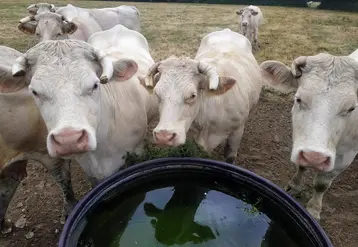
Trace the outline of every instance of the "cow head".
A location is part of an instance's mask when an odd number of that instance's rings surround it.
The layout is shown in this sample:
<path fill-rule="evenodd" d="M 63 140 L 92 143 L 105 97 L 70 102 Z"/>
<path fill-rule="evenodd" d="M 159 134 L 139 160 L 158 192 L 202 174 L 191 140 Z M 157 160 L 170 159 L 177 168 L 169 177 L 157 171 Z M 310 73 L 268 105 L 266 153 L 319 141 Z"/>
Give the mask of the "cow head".
<path fill-rule="evenodd" d="M 181 58 L 171 57 L 155 64 L 151 67 L 146 78 L 140 78 L 141 84 L 150 90 L 152 90 L 159 100 L 160 120 L 153 132 L 155 142 L 160 145 L 177 146 L 185 143 L 186 139 L 186 133 L 194 120 L 197 116 L 200 108 L 201 102 L 206 97 L 213 95 L 220 95 L 231 89 L 236 82 L 235 78 L 227 77 L 219 77 L 214 67 L 203 62 L 199 62 L 188 58 Z"/>
<path fill-rule="evenodd" d="M 20 76 L 26 73 L 31 74 L 31 82 L 28 88 L 32 93 L 36 103 L 45 122 L 49 133 L 47 137 L 47 147 L 49 154 L 53 157 L 60 156 L 64 158 L 77 154 L 95 150 L 97 146 L 97 137 L 98 131 L 106 131 L 107 126 L 99 124 L 102 119 L 105 124 L 109 122 L 100 118 L 104 107 L 109 101 L 101 98 L 101 85 L 108 82 L 111 77 L 118 81 L 128 80 L 137 70 L 137 65 L 133 60 L 123 59 L 113 62 L 110 58 L 105 56 L 84 41 L 74 40 L 64 40 L 62 41 L 44 41 L 31 48 L 22 56 L 18 58 L 12 69 L 13 76 Z"/>
<path fill-rule="evenodd" d="M 18 29 L 24 33 L 32 35 L 36 34 L 37 38 L 41 41 L 50 40 L 59 40 L 68 39 L 68 35 L 74 33 L 78 28 L 76 24 L 72 22 L 67 21 L 63 16 L 55 13 L 48 12 L 26 17 L 20 20 L 20 24 L 18 25 Z"/>
<path fill-rule="evenodd" d="M 357 104 L 358 68 L 358 63 L 349 57 L 338 57 L 322 53 L 315 56 L 310 56 L 306 57 L 302 56 L 295 59 L 290 69 L 279 61 L 266 61 L 260 65 L 265 79 L 270 84 L 282 91 L 290 92 L 297 89 L 292 110 L 293 146 L 291 157 L 291 161 L 301 166 L 306 166 L 314 168 L 319 171 L 329 171 L 333 169 L 336 157 L 337 145 L 344 136 L 351 135 L 350 132 L 355 124 L 351 119 L 357 116 L 356 108 Z"/>
<path fill-rule="evenodd" d="M 32 4 L 27 8 L 28 12 L 32 15 L 34 15 L 46 12 L 54 12 L 56 11 L 55 6 L 54 4 L 44 3 L 39 3 L 35 4 Z"/>
<path fill-rule="evenodd" d="M 241 29 L 243 30 L 243 34 L 246 35 L 247 29 L 250 25 L 251 27 L 252 17 L 252 16 L 256 16 L 258 13 L 258 12 L 248 7 L 246 7 L 244 8 L 237 11 L 236 10 L 236 14 L 240 16 L 240 21 Z"/>

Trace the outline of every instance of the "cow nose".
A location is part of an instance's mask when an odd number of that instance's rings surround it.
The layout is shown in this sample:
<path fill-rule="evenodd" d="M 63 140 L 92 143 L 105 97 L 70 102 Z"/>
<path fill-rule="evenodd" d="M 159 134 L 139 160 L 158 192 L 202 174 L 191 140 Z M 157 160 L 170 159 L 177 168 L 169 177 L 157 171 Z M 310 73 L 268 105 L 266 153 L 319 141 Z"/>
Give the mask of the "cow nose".
<path fill-rule="evenodd" d="M 244 26 L 247 26 L 247 22 L 242 22 L 243 27 Z"/>
<path fill-rule="evenodd" d="M 176 133 L 165 130 L 161 130 L 158 132 L 154 131 L 154 135 L 156 144 L 163 145 L 169 145 L 173 144 L 173 142 L 177 135 Z"/>
<path fill-rule="evenodd" d="M 330 157 L 326 155 L 319 152 L 304 152 L 302 151 L 301 150 L 299 159 L 305 163 L 308 164 L 312 165 L 317 166 L 324 164 L 329 164 L 330 158 Z"/>
<path fill-rule="evenodd" d="M 56 134 L 52 134 L 50 139 L 52 144 L 55 148 L 58 154 L 63 155 L 70 153 L 81 152 L 85 151 L 88 146 L 88 135 L 87 131 L 83 130 L 76 130 L 69 128 L 65 128 L 67 129 L 63 129 Z"/>

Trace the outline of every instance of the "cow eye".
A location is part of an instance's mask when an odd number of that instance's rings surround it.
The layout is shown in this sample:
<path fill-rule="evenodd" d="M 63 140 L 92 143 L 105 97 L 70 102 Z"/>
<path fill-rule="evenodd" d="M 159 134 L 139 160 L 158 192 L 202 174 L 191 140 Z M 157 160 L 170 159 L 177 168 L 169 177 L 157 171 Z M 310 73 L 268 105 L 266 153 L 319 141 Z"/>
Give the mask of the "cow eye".
<path fill-rule="evenodd" d="M 36 36 L 40 36 L 40 34 L 38 33 L 36 33 Z"/>
<path fill-rule="evenodd" d="M 354 111 L 355 109 L 355 107 L 352 107 L 346 112 L 350 113 Z"/>
<path fill-rule="evenodd" d="M 189 97 L 185 99 L 185 102 L 188 104 L 193 103 L 197 96 L 197 94 L 196 93 L 192 93 Z"/>
<path fill-rule="evenodd" d="M 98 89 L 99 86 L 98 83 L 95 83 L 93 87 L 93 91 L 94 90 Z"/>
<path fill-rule="evenodd" d="M 302 101 L 298 96 L 297 98 L 296 96 L 295 101 L 297 104 L 301 104 L 302 102 Z"/>
<path fill-rule="evenodd" d="M 32 94 L 36 97 L 38 96 L 38 94 L 35 90 L 31 90 Z"/>

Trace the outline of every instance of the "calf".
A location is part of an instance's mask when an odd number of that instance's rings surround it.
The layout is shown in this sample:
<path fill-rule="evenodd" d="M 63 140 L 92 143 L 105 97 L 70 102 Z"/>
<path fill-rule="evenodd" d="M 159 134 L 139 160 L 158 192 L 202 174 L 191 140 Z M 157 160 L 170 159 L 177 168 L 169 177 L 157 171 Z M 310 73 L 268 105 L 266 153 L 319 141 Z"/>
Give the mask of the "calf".
<path fill-rule="evenodd" d="M 157 106 L 145 89 L 141 86 L 137 77 L 143 71 L 147 71 L 154 62 L 149 53 L 148 45 L 144 36 L 121 25 L 112 28 L 90 38 L 90 42 L 94 47 L 85 42 L 76 40 L 45 41 L 28 50 L 13 66 L 13 76 L 26 74 L 32 79 L 29 87 L 49 131 L 47 138 L 47 149 L 51 157 L 74 158 L 82 167 L 94 186 L 100 180 L 111 175 L 124 165 L 123 157 L 127 151 L 139 153 L 143 151 L 143 143 L 147 128 L 147 112 L 151 112 L 152 108 Z M 102 52 L 94 46 L 107 43 L 108 51 Z M 104 56 L 105 52 L 111 55 Z"/>
<path fill-rule="evenodd" d="M 291 156 L 291 161 L 297 165 L 298 169 L 292 180 L 288 183 L 287 190 L 294 195 L 298 195 L 302 191 L 303 183 L 303 176 L 308 167 L 317 172 L 314 181 L 314 193 L 307 206 L 307 210 L 319 221 L 322 208 L 323 195 L 331 185 L 333 179 L 350 165 L 358 152 L 358 113 L 356 109 L 357 102 L 358 69 L 357 52 L 347 56 L 335 56 L 323 53 L 313 56 L 302 56 L 295 59 L 290 68 L 277 61 L 265 61 L 261 65 L 265 81 L 282 91 L 290 92 L 296 90 L 292 111 L 293 145 Z"/>
<path fill-rule="evenodd" d="M 260 26 L 263 22 L 263 15 L 259 7 L 251 5 L 246 7 L 245 7 L 237 11 L 236 10 L 236 14 L 240 16 L 239 20 L 240 32 L 242 34 L 249 39 L 249 40 L 253 45 L 257 45 L 258 43 L 258 32 L 259 24 Z"/>
<path fill-rule="evenodd" d="M 76 13 L 75 17 L 72 16 L 71 19 L 67 19 L 63 16 L 56 13 L 48 12 L 38 14 L 34 16 L 26 17 L 20 20 L 20 24 L 18 25 L 18 29 L 24 33 L 32 35 L 36 34 L 36 36 L 40 41 L 51 40 L 74 39 L 87 41 L 90 36 L 94 33 L 102 30 L 98 23 L 96 21 L 89 13 L 83 11 Z"/>
<path fill-rule="evenodd" d="M 148 89 L 153 91 L 160 101 L 160 120 L 153 132 L 155 142 L 160 145 L 177 146 L 186 142 L 186 133 L 190 130 L 194 135 L 196 140 L 206 151 L 210 152 L 226 139 L 225 156 L 227 162 L 234 162 L 242 137 L 245 123 L 252 109 L 258 101 L 261 90 L 262 83 L 259 66 L 251 51 L 251 46 L 246 37 L 229 29 L 210 33 L 203 38 L 197 53 L 195 59 L 171 57 L 153 65 L 145 78 L 141 78 L 141 83 Z"/>
<path fill-rule="evenodd" d="M 72 190 L 69 166 L 69 162 L 59 158 L 50 158 L 47 152 L 45 138 L 46 140 L 47 130 L 33 99 L 27 88 L 30 81 L 28 76 L 21 75 L 15 79 L 12 75 L 12 65 L 18 57 L 23 56 L 20 52 L 8 47 L 0 46 L 0 152 L 0 227 L 3 232 L 8 232 L 9 228 L 5 224 L 5 214 L 12 197 L 21 181 L 26 175 L 26 167 L 29 160 L 34 160 L 39 162 L 47 168 L 61 187 L 65 197 L 64 217 L 69 214 L 71 210 L 77 201 Z"/>

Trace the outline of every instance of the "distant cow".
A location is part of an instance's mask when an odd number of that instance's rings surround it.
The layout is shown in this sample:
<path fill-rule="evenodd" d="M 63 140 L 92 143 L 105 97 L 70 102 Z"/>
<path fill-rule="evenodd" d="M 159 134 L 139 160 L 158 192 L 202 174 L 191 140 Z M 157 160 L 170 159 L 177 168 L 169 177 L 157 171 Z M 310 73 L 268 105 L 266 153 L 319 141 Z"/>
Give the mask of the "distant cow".
<path fill-rule="evenodd" d="M 140 32 L 140 15 L 139 11 L 136 7 L 132 6 L 122 5 L 117 7 L 109 8 L 92 8 L 90 9 L 77 7 L 70 4 L 62 7 L 56 7 L 52 4 L 44 3 L 40 3 L 36 4 L 33 4 L 28 7 L 29 12 L 32 16 L 43 12 L 55 12 L 63 16 L 68 20 L 71 21 L 73 18 L 78 16 L 78 13 L 85 12 L 89 13 L 96 21 L 98 23 L 102 30 L 107 30 L 119 24 L 123 25 L 128 28 L 136 31 Z"/>
<path fill-rule="evenodd" d="M 148 44 L 144 36 L 121 25 L 117 25 L 111 29 L 97 33 L 89 39 L 89 43 L 77 40 L 45 41 L 36 45 L 19 58 L 13 68 L 14 76 L 30 72 L 31 82 L 29 87 L 49 131 L 47 138 L 47 148 L 51 157 L 73 158 L 77 160 L 94 185 L 100 180 L 111 175 L 126 163 L 123 158 L 127 151 L 139 153 L 143 152 L 143 143 L 146 133 L 149 113 L 157 107 L 155 98 L 150 96 L 140 84 L 137 76 L 147 71 L 154 62 L 150 55 Z M 95 46 L 108 43 L 107 50 L 102 47 L 103 51 Z"/>
<path fill-rule="evenodd" d="M 36 15 L 23 18 L 18 26 L 19 30 L 27 34 L 35 35 L 40 41 L 51 40 L 74 39 L 87 41 L 90 36 L 94 33 L 102 30 L 96 20 L 86 11 L 76 13 L 75 17 L 72 16 L 70 19 L 67 19 L 62 15 L 56 13 L 48 12 L 41 13 Z"/>
<path fill-rule="evenodd" d="M 296 90 L 292 111 L 293 144 L 291 159 L 299 168 L 287 188 L 294 196 L 302 192 L 303 182 L 303 175 L 307 168 L 312 168 L 317 172 L 314 182 L 314 193 L 306 208 L 314 218 L 319 219 L 322 208 L 322 198 L 334 179 L 338 175 L 350 165 L 358 152 L 358 125 L 357 96 L 358 74 L 358 51 L 348 56 L 335 56 L 323 53 L 313 56 L 302 56 L 295 59 L 290 68 L 278 61 L 265 61 L 260 65 L 265 75 L 265 80 L 279 90 L 288 92 Z"/>
<path fill-rule="evenodd" d="M 69 214 L 77 201 L 74 195 L 71 185 L 71 179 L 69 167 L 69 162 L 59 158 L 51 158 L 48 154 L 46 148 L 46 139 L 47 131 L 46 126 L 27 87 L 30 82 L 30 76 L 21 75 L 15 78 L 12 75 L 12 64 L 23 54 L 16 50 L 4 46 L 0 46 L 0 150 L 0 228 L 2 232 L 8 232 L 9 230 L 5 224 L 5 214 L 12 197 L 21 181 L 26 175 L 26 168 L 28 160 L 34 160 L 39 162 L 47 168 L 60 186 L 64 194 L 65 202 L 65 207 L 64 216 Z"/>
<path fill-rule="evenodd" d="M 263 24 L 263 15 L 259 7 L 251 5 L 246 7 L 245 7 L 237 11 L 236 10 L 236 14 L 240 16 L 239 18 L 240 32 L 242 34 L 249 39 L 249 40 L 252 44 L 256 46 L 258 43 L 258 30 L 260 25 Z"/>
<path fill-rule="evenodd" d="M 209 153 L 222 142 L 226 140 L 225 155 L 226 161 L 231 163 L 235 160 L 244 130 L 245 123 L 251 111 L 258 101 L 262 86 L 262 82 L 259 65 L 252 53 L 250 42 L 244 36 L 229 29 L 213 32 L 205 36 L 202 40 L 195 59 L 171 57 L 155 64 L 151 68 L 146 78 L 141 79 L 142 85 L 153 91 L 160 101 L 160 120 L 153 132 L 155 142 L 160 145 L 177 146 L 185 143 L 188 130 L 195 135 L 195 140 Z"/>

